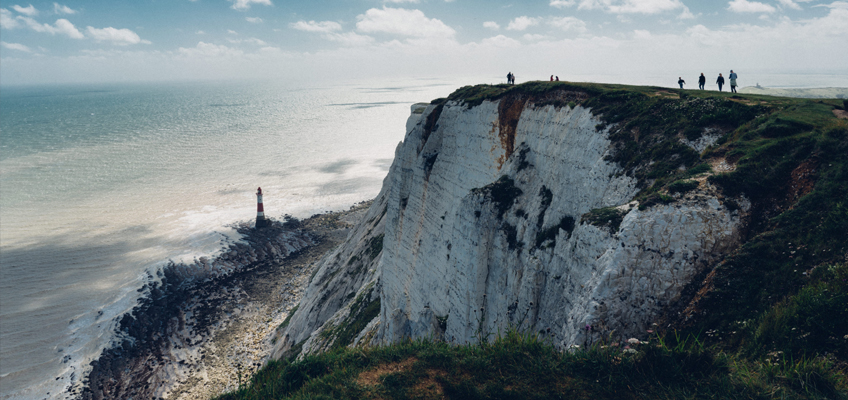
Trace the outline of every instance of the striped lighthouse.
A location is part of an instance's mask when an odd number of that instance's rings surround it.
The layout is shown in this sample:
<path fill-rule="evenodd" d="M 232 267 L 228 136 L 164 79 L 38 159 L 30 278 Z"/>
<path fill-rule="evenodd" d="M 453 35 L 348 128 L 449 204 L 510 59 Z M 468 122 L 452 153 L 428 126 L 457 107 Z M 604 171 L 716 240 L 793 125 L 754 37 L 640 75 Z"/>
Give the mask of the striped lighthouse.
<path fill-rule="evenodd" d="M 256 194 L 257 196 L 257 212 L 256 223 L 255 228 L 257 229 L 266 227 L 270 225 L 270 221 L 265 218 L 264 213 L 262 194 L 261 186 L 259 187 Z"/>

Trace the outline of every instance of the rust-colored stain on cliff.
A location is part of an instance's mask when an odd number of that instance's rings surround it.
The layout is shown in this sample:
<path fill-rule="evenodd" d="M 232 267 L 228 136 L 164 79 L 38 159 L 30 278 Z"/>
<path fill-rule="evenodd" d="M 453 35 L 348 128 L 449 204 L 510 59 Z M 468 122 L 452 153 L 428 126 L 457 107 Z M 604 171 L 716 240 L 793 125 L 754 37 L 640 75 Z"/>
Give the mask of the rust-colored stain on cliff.
<path fill-rule="evenodd" d="M 527 97 L 520 95 L 515 96 L 509 96 L 502 99 L 498 106 L 499 121 L 499 137 L 503 148 L 505 152 L 502 156 L 498 158 L 498 168 L 500 169 L 513 152 L 515 145 L 515 136 L 518 122 L 527 102 Z"/>

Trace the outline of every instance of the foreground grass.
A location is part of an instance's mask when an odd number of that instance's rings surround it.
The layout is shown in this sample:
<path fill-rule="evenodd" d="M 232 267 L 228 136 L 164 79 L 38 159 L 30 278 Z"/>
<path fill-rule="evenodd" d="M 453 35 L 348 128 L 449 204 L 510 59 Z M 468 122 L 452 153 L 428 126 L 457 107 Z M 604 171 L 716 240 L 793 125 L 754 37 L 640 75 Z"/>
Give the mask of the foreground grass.
<path fill-rule="evenodd" d="M 338 349 L 328 353 L 307 357 L 300 361 L 275 361 L 270 363 L 237 391 L 223 395 L 217 399 L 355 399 L 374 398 L 397 399 L 415 398 L 498 399 L 847 399 L 848 381 L 845 372 L 824 359 L 795 360 L 779 358 L 763 363 L 754 363 L 705 348 L 702 343 L 692 337 L 663 339 L 656 337 L 640 344 L 614 344 L 563 352 L 536 336 L 512 331 L 491 343 L 459 346 L 428 340 L 407 341 L 389 346 L 366 349 Z"/>

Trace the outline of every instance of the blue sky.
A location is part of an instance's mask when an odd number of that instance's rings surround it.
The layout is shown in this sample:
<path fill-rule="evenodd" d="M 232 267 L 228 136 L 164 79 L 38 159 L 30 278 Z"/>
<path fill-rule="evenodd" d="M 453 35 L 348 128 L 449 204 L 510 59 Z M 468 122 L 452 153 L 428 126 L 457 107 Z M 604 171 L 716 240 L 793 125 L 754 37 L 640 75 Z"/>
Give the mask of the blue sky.
<path fill-rule="evenodd" d="M 380 77 L 499 76 L 512 69 L 521 80 L 557 74 L 565 78 L 600 75 L 619 76 L 684 75 L 693 81 L 700 71 L 711 75 L 724 70 L 848 74 L 848 52 L 845 45 L 848 34 L 848 1 L 794 0 L 730 0 L 708 1 L 680 0 L 547 0 L 520 2 L 497 0 L 323 0 L 301 1 L 267 0 L 176 0 L 44 1 L 20 2 L 4 0 L 0 7 L 0 84 L 227 79 L 327 79 Z"/>

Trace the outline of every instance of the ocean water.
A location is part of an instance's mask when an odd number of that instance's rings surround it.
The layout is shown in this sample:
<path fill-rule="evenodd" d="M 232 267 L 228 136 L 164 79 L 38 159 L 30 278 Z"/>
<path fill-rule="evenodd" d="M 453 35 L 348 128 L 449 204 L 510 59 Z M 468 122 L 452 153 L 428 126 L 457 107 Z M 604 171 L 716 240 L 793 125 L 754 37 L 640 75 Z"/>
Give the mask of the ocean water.
<path fill-rule="evenodd" d="M 4 87 L 0 93 L 0 398 L 59 398 L 70 383 L 85 378 L 87 365 L 112 341 L 117 318 L 134 306 L 147 272 L 154 272 L 170 260 L 179 261 L 218 253 L 225 239 L 240 237 L 229 226 L 256 217 L 256 187 L 262 186 L 266 216 L 279 219 L 284 213 L 301 217 L 346 207 L 377 195 L 404 131 L 411 104 L 446 96 L 462 83 L 437 80 L 359 82 L 350 84 L 216 83 L 26 87 Z"/>

